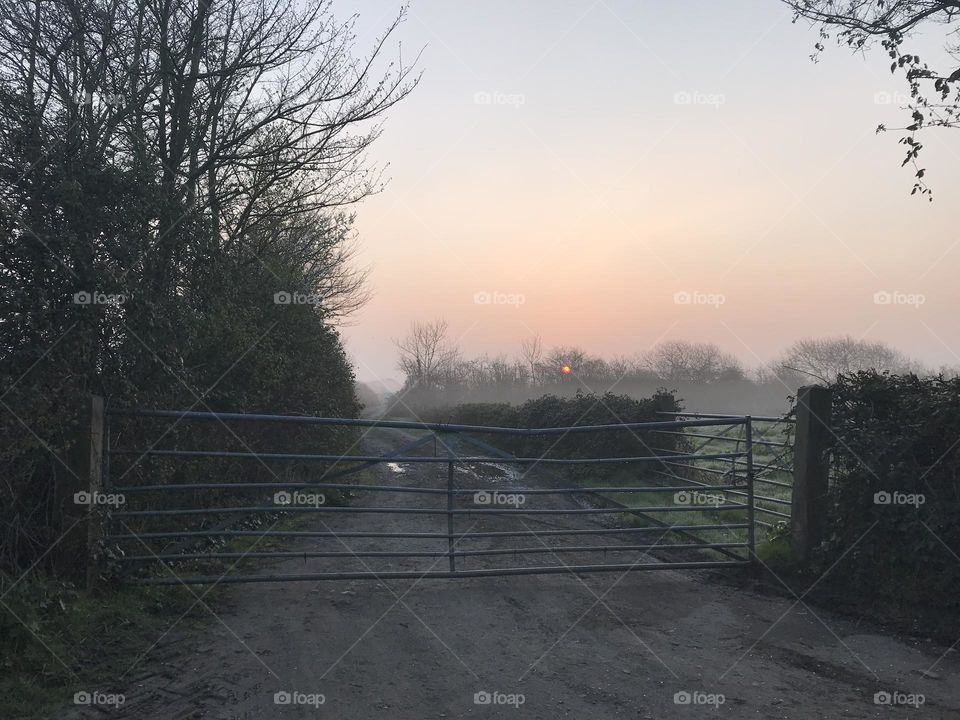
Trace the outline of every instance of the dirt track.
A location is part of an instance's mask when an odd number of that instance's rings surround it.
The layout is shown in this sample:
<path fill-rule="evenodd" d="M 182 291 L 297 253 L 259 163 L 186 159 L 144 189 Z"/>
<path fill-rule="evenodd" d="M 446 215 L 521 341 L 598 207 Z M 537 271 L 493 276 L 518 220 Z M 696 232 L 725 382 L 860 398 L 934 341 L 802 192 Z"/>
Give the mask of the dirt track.
<path fill-rule="evenodd" d="M 821 610 L 719 584 L 702 573 L 666 570 L 576 577 L 572 574 L 452 580 L 335 581 L 233 586 L 226 606 L 202 637 L 185 637 L 175 629 L 156 646 L 125 689 L 126 705 L 109 713 L 71 708 L 57 717 L 202 718 L 397 718 L 680 718 L 717 716 L 735 718 L 960 718 L 960 664 L 955 653 L 933 644 L 880 636 Z M 338 514 L 326 521 L 332 530 L 439 530 L 443 516 L 361 516 Z M 382 482 L 444 486 L 446 467 L 424 467 L 399 474 L 385 466 L 379 470 Z M 291 573 L 363 567 L 334 561 L 297 559 L 272 566 L 263 572 Z M 873 695 L 880 690 L 925 696 L 920 707 L 876 705 Z M 367 561 L 373 569 L 428 569 L 436 559 L 387 560 Z M 400 445 L 400 433 L 378 431 L 368 450 L 380 451 Z M 346 539 L 350 549 L 391 549 L 390 540 Z M 704 693 L 696 699 L 720 704 L 676 704 L 676 693 Z M 504 558 L 471 558 L 473 567 L 502 566 Z M 276 692 L 296 693 L 301 704 L 275 704 Z M 476 693 L 496 693 L 497 704 L 475 704 Z M 477 530 L 504 529 L 507 519 L 478 524 Z M 583 519 L 553 520 L 551 525 L 583 526 Z M 402 495 L 399 502 L 412 505 L 416 496 Z M 328 544 L 331 540 L 316 540 L 301 549 Z M 361 498 L 357 504 L 377 504 L 378 498 Z M 921 673 L 937 663 L 929 677 Z"/>

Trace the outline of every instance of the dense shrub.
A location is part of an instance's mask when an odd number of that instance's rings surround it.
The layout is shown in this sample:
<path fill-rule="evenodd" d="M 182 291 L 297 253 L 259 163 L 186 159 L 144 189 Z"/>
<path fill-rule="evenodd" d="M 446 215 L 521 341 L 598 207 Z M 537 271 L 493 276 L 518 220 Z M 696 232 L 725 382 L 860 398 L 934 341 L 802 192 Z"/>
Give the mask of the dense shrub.
<path fill-rule="evenodd" d="M 55 490 L 77 480 L 62 459 L 76 438 L 79 414 L 90 393 L 106 397 L 113 405 L 323 414 L 349 417 L 357 412 L 352 373 L 336 329 L 328 322 L 336 304 L 277 304 L 273 295 L 280 291 L 324 294 L 314 288 L 350 275 L 339 254 L 319 278 L 312 261 L 317 255 L 337 253 L 342 244 L 340 229 L 324 219 L 333 215 L 314 214 L 309 233 L 292 221 L 277 217 L 268 231 L 249 231 L 225 244 L 215 235 L 208 215 L 181 204 L 178 223 L 168 234 L 155 231 L 161 188 L 142 168 L 124 168 L 77 158 L 78 149 L 54 145 L 29 175 L 29 183 L 10 184 L 30 162 L 21 144 L 12 142 L 23 122 L 4 113 L 0 101 L 0 159 L 0 187 L 15 196 L 19 215 L 0 209 L 0 285 L 5 301 L 0 308 L 0 475 L 0 574 L 17 575 L 41 559 L 40 569 L 53 568 L 58 555 L 70 560 L 72 544 L 59 538 L 73 524 Z M 223 446 L 224 427 L 181 423 L 163 441 L 170 448 L 188 439 L 198 445 L 216 431 Z M 156 234 L 176 243 L 162 270 L 140 258 L 157 262 Z M 77 302 L 77 296 L 92 292 L 123 299 L 112 302 Z M 148 467 L 157 484 L 173 477 L 160 462 Z M 61 119 L 31 118 L 52 133 L 63 130 Z M 306 448 L 328 447 L 322 433 L 314 433 Z M 285 429 L 274 433 L 286 442 L 297 438 Z"/>
<path fill-rule="evenodd" d="M 960 607 L 960 564 L 955 553 L 960 551 L 960 397 L 960 380 L 862 372 L 839 377 L 832 390 L 835 440 L 832 451 L 833 468 L 828 539 L 821 550 L 824 567 L 839 563 L 824 582 L 905 610 L 918 605 Z"/>
<path fill-rule="evenodd" d="M 6 479 L 0 488 L 0 572 L 17 574 L 40 558 L 52 563 L 57 553 L 43 555 L 70 525 L 55 491 L 57 484 L 73 484 L 71 472 L 61 460 L 77 437 L 78 417 L 90 392 L 105 396 L 113 406 L 302 414 L 351 417 L 359 413 L 350 366 L 337 331 L 327 326 L 310 306 L 274 305 L 268 279 L 252 277 L 245 283 L 240 271 L 232 273 L 233 286 L 206 304 L 182 298 L 182 307 L 171 303 L 151 328 L 118 320 L 109 346 L 77 327 L 43 356 L 29 346 L 7 356 L 0 378 L 6 390 L 0 426 L 5 441 L 0 449 L 0 470 Z M 329 428 L 234 424 L 229 430 L 217 421 L 115 420 L 111 428 L 115 447 L 147 449 L 159 441 L 158 448 L 257 450 L 280 452 L 346 451 L 357 433 Z M 129 471 L 122 484 L 231 480 L 271 480 L 289 469 L 242 461 L 183 461 L 125 456 L 114 461 L 111 474 L 115 481 Z M 75 352 L 81 341 L 98 350 L 102 357 L 95 368 L 79 373 Z M 209 493 L 203 497 L 176 496 L 177 505 L 215 504 L 218 499 Z M 169 345 L 157 341 L 170 317 L 177 328 Z M 135 314 L 137 300 L 135 295 L 129 310 Z M 82 307 L 92 315 L 98 308 Z M 61 303 L 72 311 L 69 299 Z"/>
<path fill-rule="evenodd" d="M 578 392 L 572 399 L 548 395 L 515 406 L 501 403 L 475 403 L 461 405 L 431 414 L 433 418 L 446 422 L 474 425 L 524 428 L 582 426 L 661 421 L 667 419 L 657 412 L 676 412 L 680 409 L 673 395 L 662 390 L 647 398 L 638 400 L 627 396 L 610 393 L 600 396 Z M 485 440 L 518 456 L 531 457 L 561 457 L 572 458 L 645 456 L 653 454 L 653 447 L 672 447 L 671 436 L 653 434 L 649 431 L 621 430 L 605 432 L 573 433 L 562 435 L 486 435 Z"/>

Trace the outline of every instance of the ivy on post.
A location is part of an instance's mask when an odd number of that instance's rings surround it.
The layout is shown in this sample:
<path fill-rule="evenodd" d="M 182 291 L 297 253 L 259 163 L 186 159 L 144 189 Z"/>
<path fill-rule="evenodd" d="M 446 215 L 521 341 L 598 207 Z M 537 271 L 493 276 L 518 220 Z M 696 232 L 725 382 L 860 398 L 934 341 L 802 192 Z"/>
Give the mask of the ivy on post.
<path fill-rule="evenodd" d="M 815 548 L 823 541 L 827 522 L 829 479 L 829 455 L 831 428 L 832 394 L 830 389 L 822 386 L 805 386 L 798 389 L 796 411 L 796 433 L 794 443 L 794 470 L 791 517 L 791 542 L 794 558 L 801 563 L 808 562 Z"/>

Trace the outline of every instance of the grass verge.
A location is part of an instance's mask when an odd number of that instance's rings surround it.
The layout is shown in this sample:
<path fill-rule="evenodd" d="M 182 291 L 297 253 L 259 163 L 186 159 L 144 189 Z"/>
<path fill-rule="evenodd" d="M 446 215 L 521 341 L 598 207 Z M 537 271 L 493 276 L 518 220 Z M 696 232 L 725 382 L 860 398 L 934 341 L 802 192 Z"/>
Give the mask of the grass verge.
<path fill-rule="evenodd" d="M 0 717 L 22 720 L 48 718 L 54 709 L 72 701 L 76 692 L 115 692 L 114 684 L 131 673 L 136 676 L 135 663 L 177 619 L 186 614 L 180 622 L 189 629 L 202 621 L 207 612 L 200 604 L 190 610 L 195 598 L 184 588 L 123 587 L 97 594 L 86 593 L 67 582 L 32 576 L 17 583 L 7 577 L 2 577 L 3 593 L 0 614 Z"/>

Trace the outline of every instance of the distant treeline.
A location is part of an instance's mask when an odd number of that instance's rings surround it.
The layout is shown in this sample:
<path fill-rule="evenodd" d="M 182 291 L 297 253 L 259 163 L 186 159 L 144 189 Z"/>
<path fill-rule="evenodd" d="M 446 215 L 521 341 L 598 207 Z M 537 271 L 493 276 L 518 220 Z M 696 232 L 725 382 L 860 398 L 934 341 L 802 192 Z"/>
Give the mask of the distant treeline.
<path fill-rule="evenodd" d="M 405 376 L 405 387 L 389 401 L 391 414 L 411 414 L 427 408 L 474 402 L 497 402 L 518 403 L 547 394 L 570 398 L 578 391 L 602 395 L 607 392 L 624 393 L 636 398 L 650 397 L 660 388 L 671 390 L 688 409 L 719 412 L 730 411 L 760 414 L 777 414 L 789 410 L 788 398 L 800 385 L 832 382 L 839 374 L 871 369 L 884 371 L 925 373 L 920 365 L 883 343 L 872 343 L 847 337 L 801 340 L 788 347 L 776 360 L 762 367 L 750 369 L 736 357 L 711 344 L 669 340 L 633 357 L 602 358 L 577 347 L 559 346 L 546 350 L 537 335 L 524 341 L 515 357 L 500 356 L 467 358 L 449 342 L 446 322 L 414 323 L 407 336 L 397 341 L 399 365 Z"/>

